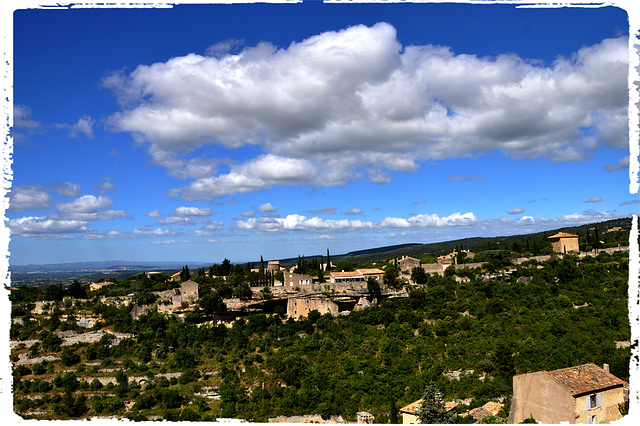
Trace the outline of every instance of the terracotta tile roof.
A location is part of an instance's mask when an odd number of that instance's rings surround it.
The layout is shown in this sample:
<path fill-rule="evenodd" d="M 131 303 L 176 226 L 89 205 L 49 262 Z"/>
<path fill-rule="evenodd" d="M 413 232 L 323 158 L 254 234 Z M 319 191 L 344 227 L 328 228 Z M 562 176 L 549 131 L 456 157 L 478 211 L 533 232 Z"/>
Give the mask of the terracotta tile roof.
<path fill-rule="evenodd" d="M 362 275 L 373 274 L 384 274 L 384 271 L 381 270 L 376 268 L 366 268 L 362 269 L 357 269 L 357 272 L 361 273 Z"/>
<path fill-rule="evenodd" d="M 412 414 L 417 415 L 421 404 L 423 400 L 420 399 L 406 406 L 401 408 L 400 411 L 402 413 Z M 454 401 L 445 401 L 445 410 L 449 411 L 457 407 L 459 403 Z"/>
<path fill-rule="evenodd" d="M 400 409 L 400 412 L 402 412 L 410 414 L 417 414 L 418 411 L 422 402 L 422 398 Z"/>
<path fill-rule="evenodd" d="M 625 382 L 592 363 L 555 370 L 547 373 L 560 382 L 565 388 L 571 392 L 573 396 L 613 387 L 624 386 Z"/>
<path fill-rule="evenodd" d="M 560 232 L 560 233 L 547 237 L 548 239 L 557 238 L 572 238 L 570 237 L 578 238 L 579 236 L 577 235 L 568 233 Z"/>
<path fill-rule="evenodd" d="M 345 272 L 331 272 L 330 274 L 335 277 L 359 277 L 363 276 L 360 272 L 352 271 L 349 271 Z"/>

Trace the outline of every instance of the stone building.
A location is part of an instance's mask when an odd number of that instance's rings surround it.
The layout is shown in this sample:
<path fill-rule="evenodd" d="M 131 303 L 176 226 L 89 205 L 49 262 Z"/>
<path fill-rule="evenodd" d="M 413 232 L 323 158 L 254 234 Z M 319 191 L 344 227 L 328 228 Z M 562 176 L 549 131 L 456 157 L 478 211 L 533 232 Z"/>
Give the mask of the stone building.
<path fill-rule="evenodd" d="M 514 376 L 513 381 L 513 396 L 508 423 L 519 423 L 526 419 L 533 417 L 537 422 L 556 424 L 562 423 L 581 424 L 609 423 L 623 418 L 619 410 L 619 405 L 629 397 L 625 382 L 611 374 L 606 363 L 603 369 L 591 363 L 547 372 L 543 371 Z"/>
<path fill-rule="evenodd" d="M 317 296 L 319 297 L 291 297 L 287 299 L 287 316 L 296 319 L 308 315 L 311 311 L 315 310 L 322 314 L 330 313 L 335 316 L 339 314 L 339 306 L 327 297 Z"/>
<path fill-rule="evenodd" d="M 554 252 L 559 253 L 579 252 L 579 235 L 561 232 L 560 233 L 547 237 L 551 243 L 553 247 Z"/>

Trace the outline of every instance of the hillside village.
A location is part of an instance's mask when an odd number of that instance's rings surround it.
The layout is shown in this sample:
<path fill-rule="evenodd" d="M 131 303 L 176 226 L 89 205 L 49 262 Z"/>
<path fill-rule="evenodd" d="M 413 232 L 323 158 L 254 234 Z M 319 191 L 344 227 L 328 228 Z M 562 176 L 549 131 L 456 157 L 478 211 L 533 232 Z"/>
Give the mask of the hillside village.
<path fill-rule="evenodd" d="M 332 263 L 327 252 L 327 261 L 299 258 L 297 265 L 285 269 L 278 260 L 262 261 L 257 269 L 250 265 L 233 265 L 228 261 L 190 272 L 187 265 L 174 273 L 148 272 L 123 280 L 75 283 L 67 289 L 51 285 L 44 292 L 26 288 L 12 288 L 11 356 L 14 367 L 15 411 L 25 418 L 127 417 L 133 419 L 212 420 L 223 416 L 265 421 L 270 412 L 275 421 L 385 423 L 417 423 L 422 399 L 418 397 L 426 379 L 447 387 L 446 408 L 461 424 L 495 419 L 518 423 L 532 417 L 543 422 L 607 423 L 620 418 L 628 401 L 628 355 L 630 343 L 626 306 L 629 247 L 619 246 L 580 251 L 579 235 L 561 231 L 540 242 L 547 254 L 520 256 L 492 250 L 475 253 L 462 248 L 434 257 L 421 259 L 405 256 L 364 264 Z M 302 392 L 315 355 L 288 350 L 318 339 L 318 353 L 336 351 L 321 335 L 335 333 L 342 322 L 358 324 L 342 331 L 366 347 L 364 359 L 380 359 L 380 367 L 393 372 L 398 361 L 421 378 L 382 406 L 364 395 L 346 409 L 332 398 L 324 405 L 293 409 L 300 400 L 287 408 L 270 409 L 257 403 L 263 381 L 283 387 L 268 390 L 270 402 L 281 392 Z M 600 348 L 589 346 L 571 356 L 553 355 L 564 364 L 519 358 L 516 341 L 500 347 L 498 330 L 483 338 L 492 343 L 489 361 L 477 352 L 466 361 L 461 352 L 441 345 L 452 336 L 468 333 L 490 319 L 500 322 L 536 309 L 552 312 L 542 315 L 564 324 L 562 316 L 589 312 L 588 319 L 572 318 L 579 330 L 606 315 Z M 547 374 L 562 382 L 545 410 L 529 399 L 539 389 L 550 386 Z M 611 272 L 605 287 L 606 305 L 591 298 L 601 284 L 584 294 L 584 280 L 602 279 L 604 270 Z M 431 358 L 412 358 L 411 348 L 425 338 L 432 339 Z M 345 367 L 362 355 L 353 355 L 340 361 L 348 378 L 367 370 L 363 363 L 357 370 Z M 183 342 L 178 335 L 167 341 L 169 332 L 195 333 L 197 328 L 206 334 Z M 530 294 L 518 312 L 502 317 L 523 295 Z M 540 343 L 529 342 L 530 350 L 548 338 L 542 334 Z M 469 391 L 491 383 L 491 389 Z M 520 328 L 532 320 L 522 316 Z M 561 330 L 553 330 L 553 336 L 565 336 Z M 109 406 L 109 395 L 119 402 Z"/>

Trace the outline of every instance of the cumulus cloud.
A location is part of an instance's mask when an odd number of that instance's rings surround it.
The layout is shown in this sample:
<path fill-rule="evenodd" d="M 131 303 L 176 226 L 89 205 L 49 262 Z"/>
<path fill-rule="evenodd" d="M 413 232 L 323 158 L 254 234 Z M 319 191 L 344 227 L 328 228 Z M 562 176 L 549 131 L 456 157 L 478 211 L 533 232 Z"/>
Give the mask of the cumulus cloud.
<path fill-rule="evenodd" d="M 477 220 L 474 214 L 470 212 L 462 214 L 460 213 L 456 213 L 442 218 L 435 214 L 420 214 L 409 218 L 409 219 L 394 217 L 390 217 L 384 218 L 379 225 L 384 228 L 435 227 L 466 226 L 475 224 Z"/>
<path fill-rule="evenodd" d="M 217 198 L 229 194 L 261 191 L 274 185 L 340 186 L 365 177 L 380 184 L 388 183 L 394 172 L 408 173 L 416 170 L 422 160 L 469 157 L 497 151 L 514 158 L 544 158 L 554 161 L 582 161 L 602 145 L 624 148 L 628 146 L 627 127 L 627 102 L 628 47 L 626 38 L 608 39 L 545 65 L 512 54 L 487 57 L 456 53 L 444 45 L 403 46 L 397 41 L 395 28 L 385 22 L 370 27 L 359 25 L 339 31 L 325 32 L 282 48 L 263 42 L 229 55 L 229 44 L 211 48 L 208 56 L 192 54 L 151 65 L 141 65 L 129 74 L 116 73 L 104 80 L 123 107 L 108 119 L 115 130 L 130 132 L 137 140 L 146 142 L 153 162 L 194 181 L 168 194 L 189 200 Z M 217 145 L 233 150 L 251 144 L 261 153 L 256 158 L 230 166 L 230 172 L 212 174 L 211 159 L 199 158 L 210 175 L 186 167 L 196 161 L 187 156 L 204 145 Z M 469 176 L 457 176 L 453 180 L 480 180 Z"/>
<path fill-rule="evenodd" d="M 525 210 L 521 208 L 514 208 L 510 210 L 507 213 L 510 215 L 520 214 L 524 213 Z"/>
<path fill-rule="evenodd" d="M 159 218 L 163 216 L 160 210 L 158 208 L 147 213 L 146 216 L 152 218 Z"/>
<path fill-rule="evenodd" d="M 277 207 L 270 204 L 272 203 L 266 203 L 261 205 L 260 206 L 258 209 L 259 212 L 270 213 L 277 212 Z"/>
<path fill-rule="evenodd" d="M 600 197 L 595 196 L 597 197 L 592 197 L 584 201 L 586 203 L 596 203 L 601 202 L 604 200 Z"/>
<path fill-rule="evenodd" d="M 60 203 L 56 205 L 56 207 L 60 213 L 90 213 L 95 212 L 100 209 L 107 209 L 112 206 L 113 201 L 108 197 L 101 195 L 97 197 L 93 195 L 84 195 L 68 203 Z"/>
<path fill-rule="evenodd" d="M 347 232 L 366 229 L 376 231 L 398 228 L 415 228 L 467 226 L 475 224 L 477 220 L 473 213 L 456 213 L 442 218 L 435 214 L 429 215 L 419 215 L 409 218 L 388 217 L 379 222 L 356 220 L 329 220 L 316 217 L 309 218 L 305 216 L 296 214 L 289 215 L 284 218 L 252 218 L 245 221 L 236 222 L 236 227 L 241 230 L 262 233 L 272 233 L 296 231 L 303 231 L 315 233 L 340 232 Z"/>
<path fill-rule="evenodd" d="M 67 182 L 56 183 L 55 187 L 56 191 L 62 196 L 71 198 L 79 196 L 82 192 L 82 188 L 79 184 Z"/>
<path fill-rule="evenodd" d="M 38 185 L 26 185 L 26 184 L 12 188 L 9 196 L 10 202 L 9 207 L 11 211 L 17 212 L 21 211 L 42 209 L 50 207 L 52 203 L 51 197 L 44 186 Z"/>
<path fill-rule="evenodd" d="M 606 171 L 627 170 L 629 169 L 629 156 L 626 156 L 618 161 L 615 165 L 607 165 L 602 168 Z"/>
<path fill-rule="evenodd" d="M 193 216 L 202 217 L 206 217 L 214 215 L 216 212 L 208 208 L 188 207 L 182 206 L 177 208 L 169 214 L 172 216 L 179 217 L 195 217 Z"/>
<path fill-rule="evenodd" d="M 12 235 L 31 236 L 36 236 L 52 234 L 84 233 L 89 231 L 88 222 L 80 220 L 58 220 L 48 217 L 34 217 L 31 216 L 8 220 L 7 224 Z"/>
<path fill-rule="evenodd" d="M 88 116 L 80 117 L 77 122 L 69 124 L 70 123 L 64 123 L 56 124 L 56 127 L 62 129 L 67 129 L 69 136 L 74 138 L 82 136 L 92 139 L 94 136 L 93 131 L 93 127 L 95 120 Z"/>
<path fill-rule="evenodd" d="M 115 185 L 110 182 L 106 181 L 102 182 L 95 187 L 95 189 L 100 192 L 98 193 L 104 194 L 108 191 L 112 191 L 117 189 Z"/>

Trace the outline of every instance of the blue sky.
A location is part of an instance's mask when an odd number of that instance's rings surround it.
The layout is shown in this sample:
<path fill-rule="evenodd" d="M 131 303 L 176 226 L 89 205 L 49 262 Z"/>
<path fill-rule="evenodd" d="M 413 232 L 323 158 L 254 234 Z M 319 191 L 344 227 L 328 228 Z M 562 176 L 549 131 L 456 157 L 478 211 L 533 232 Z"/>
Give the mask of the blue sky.
<path fill-rule="evenodd" d="M 222 262 L 225 257 L 238 262 L 326 253 L 334 253 L 409 242 L 424 243 L 469 237 L 522 234 L 637 214 L 638 195 L 629 193 L 627 104 L 628 14 L 620 8 L 517 8 L 512 5 L 435 4 L 306 4 L 183 5 L 156 9 L 31 9 L 14 11 L 13 102 L 13 178 L 6 224 L 11 231 L 10 262 L 16 264 L 111 260 Z"/>

